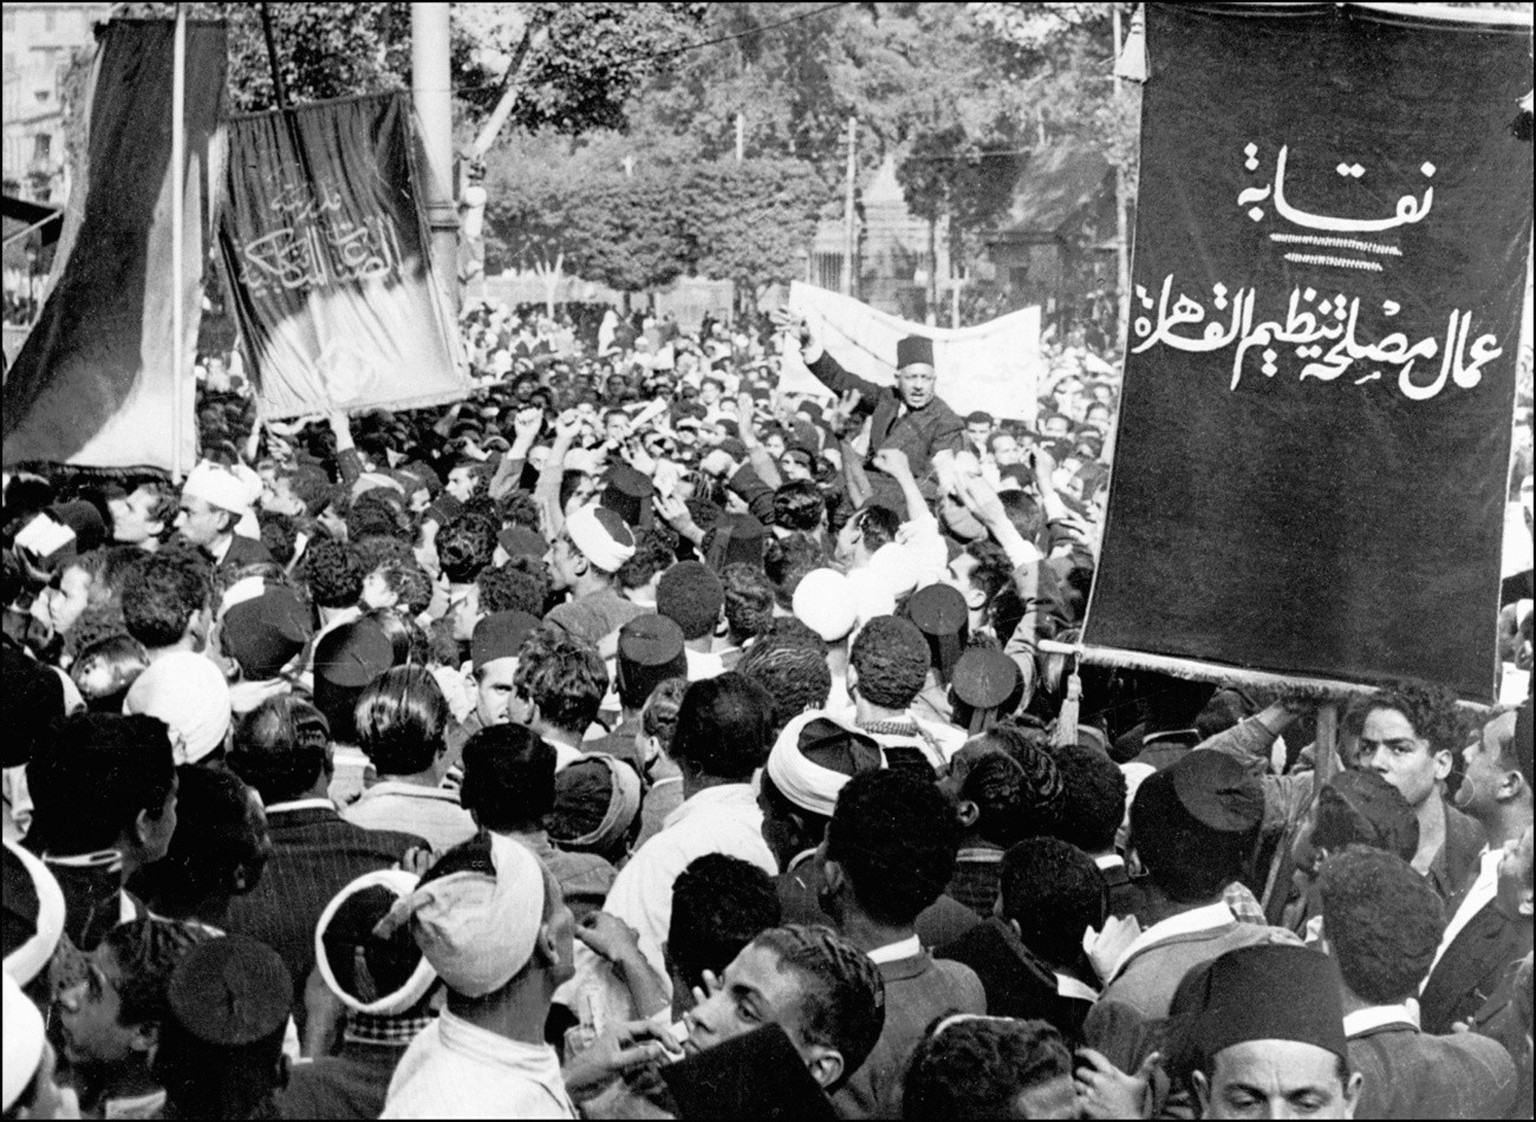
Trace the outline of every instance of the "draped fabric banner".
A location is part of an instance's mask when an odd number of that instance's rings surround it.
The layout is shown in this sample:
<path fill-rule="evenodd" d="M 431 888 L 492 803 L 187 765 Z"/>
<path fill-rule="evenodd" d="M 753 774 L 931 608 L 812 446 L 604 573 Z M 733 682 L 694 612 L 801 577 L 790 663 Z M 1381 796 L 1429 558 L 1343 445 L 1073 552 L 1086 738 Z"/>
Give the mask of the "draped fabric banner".
<path fill-rule="evenodd" d="M 933 338 L 938 396 L 962 416 L 979 409 L 997 417 L 1033 421 L 1037 411 L 1036 391 L 1044 366 L 1040 350 L 1040 310 L 1037 306 L 1014 312 L 983 324 L 956 330 L 925 326 L 879 311 L 855 299 L 800 282 L 792 282 L 789 303 L 810 320 L 830 354 L 847 370 L 878 384 L 893 385 L 897 342 L 908 334 Z M 779 385 L 783 391 L 829 396 L 829 391 L 808 371 L 796 353 L 785 356 Z"/>
<path fill-rule="evenodd" d="M 111 469 L 144 467 L 168 470 L 195 460 L 194 383 L 191 370 L 200 318 L 204 244 L 203 184 L 227 69 L 224 25 L 189 21 L 186 28 L 183 248 L 180 292 L 176 289 L 172 224 L 172 102 L 174 71 L 174 22 L 114 20 L 101 28 L 87 110 L 86 171 L 73 188 L 57 253 L 54 283 L 40 317 L 8 373 L 4 388 L 4 463 L 50 462 Z M 177 379 L 173 359 L 173 303 L 182 300 L 184 371 Z"/>
<path fill-rule="evenodd" d="M 230 154 L 220 242 L 263 418 L 280 419 L 318 411 L 421 407 L 462 399 L 471 389 L 451 311 L 434 281 L 428 255 L 429 243 L 415 187 L 408 101 L 402 93 L 354 98 L 238 118 L 230 126 Z"/>
<path fill-rule="evenodd" d="M 1531 87 L 1529 16 L 1470 12 L 1459 22 L 1355 5 L 1152 6 L 1146 11 L 1147 66 L 1128 354 L 1104 544 L 1083 637 L 1089 660 L 1133 664 L 1140 653 L 1303 678 L 1370 684 L 1401 677 L 1445 685 L 1474 700 L 1493 697 L 1502 528 L 1520 318 L 1532 217 L 1531 115 L 1520 106 Z"/>

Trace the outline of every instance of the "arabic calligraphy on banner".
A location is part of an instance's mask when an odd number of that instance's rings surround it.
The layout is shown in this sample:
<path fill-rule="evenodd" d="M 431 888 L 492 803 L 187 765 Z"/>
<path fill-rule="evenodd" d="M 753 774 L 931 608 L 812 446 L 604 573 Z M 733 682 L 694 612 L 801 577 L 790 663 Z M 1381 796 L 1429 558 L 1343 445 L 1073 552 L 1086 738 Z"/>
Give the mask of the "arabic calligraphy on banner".
<path fill-rule="evenodd" d="M 1497 604 L 1520 318 L 1532 221 L 1532 142 L 1521 104 L 1530 90 L 1529 21 L 1455 26 L 1456 16 L 1365 5 L 1150 5 L 1145 9 L 1151 75 L 1144 88 L 1127 353 L 1105 534 L 1084 628 L 1084 646 L 1297 676 L 1371 683 L 1407 678 L 1450 685 L 1467 697 L 1493 697 Z"/>
<path fill-rule="evenodd" d="M 449 310 L 430 275 L 429 250 L 412 177 L 407 103 L 393 94 L 309 105 L 297 110 L 239 118 L 231 124 L 231 154 L 220 244 L 235 290 L 235 301 L 263 415 L 274 419 L 319 410 L 428 405 L 464 397 L 469 388 Z"/>

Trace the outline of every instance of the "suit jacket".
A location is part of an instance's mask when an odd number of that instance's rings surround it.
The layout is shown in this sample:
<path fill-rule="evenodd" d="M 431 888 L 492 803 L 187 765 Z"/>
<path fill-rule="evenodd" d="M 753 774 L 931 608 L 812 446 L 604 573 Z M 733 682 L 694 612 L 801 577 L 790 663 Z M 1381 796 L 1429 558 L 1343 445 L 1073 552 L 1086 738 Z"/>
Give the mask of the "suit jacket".
<path fill-rule="evenodd" d="M 1425 1033 L 1438 1036 L 1451 1033 L 1453 1022 L 1469 1020 L 1494 993 L 1509 965 L 1532 950 L 1532 921 L 1530 916 L 1511 921 L 1497 905 L 1497 899 L 1486 903 L 1456 936 L 1431 972 L 1420 996 L 1421 1025 Z"/>
<path fill-rule="evenodd" d="M 1471 1033 L 1438 1036 L 1425 1034 L 1409 1024 L 1393 1022 L 1348 1038 L 1349 1065 L 1365 1077 L 1355 1115 L 1357 1119 L 1466 1119 L 1507 1117 L 1515 1105 L 1518 1081 L 1515 1065 L 1508 1052 L 1496 1041 Z"/>
<path fill-rule="evenodd" d="M 1109 888 L 1109 905 L 1108 914 L 1115 916 L 1125 916 L 1136 915 L 1142 904 L 1142 895 L 1139 888 L 1129 875 L 1127 867 L 1123 862 L 1100 870 Z"/>
<path fill-rule="evenodd" d="M 253 563 L 269 563 L 273 561 L 271 553 L 262 542 L 235 533 L 223 559 L 218 563 L 220 568 L 234 568 Z"/>
<path fill-rule="evenodd" d="M 274 851 L 256 887 L 248 894 L 235 897 L 228 912 L 226 930 L 254 937 L 275 949 L 288 967 L 293 979 L 295 1021 L 304 1024 L 304 988 L 314 960 L 313 948 L 316 925 L 325 906 L 346 884 L 367 872 L 394 866 L 408 848 L 427 844 L 416 835 L 361 828 L 343 820 L 333 807 L 303 806 L 287 809 L 278 805 L 267 813 Z"/>
<path fill-rule="evenodd" d="M 936 958 L 958 961 L 971 968 L 983 984 L 989 1014 L 1020 1019 L 1042 1019 L 1054 1025 L 1072 1043 L 1080 1042 L 1083 1022 L 1091 1006 L 1089 1002 L 1059 994 L 1054 970 L 1023 944 L 1007 921 L 994 916 L 958 939 L 933 951 Z"/>
<path fill-rule="evenodd" d="M 936 492 L 936 482 L 931 476 L 932 453 L 943 450 L 959 451 L 964 443 L 965 422 L 938 396 L 919 411 L 908 411 L 893 387 L 878 385 L 848 372 L 826 351 L 807 367 L 813 375 L 835 393 L 841 395 L 851 390 L 859 390 L 864 409 L 873 408 L 869 450 L 870 457 L 883 448 L 896 448 L 906 453 L 914 476 L 925 496 L 931 498 Z"/>
<path fill-rule="evenodd" d="M 883 1030 L 871 1054 L 832 1099 L 842 1118 L 901 1117 L 901 1088 L 908 1060 L 934 1019 L 952 1013 L 986 1013 L 986 996 L 980 981 L 970 968 L 958 962 L 935 959 L 926 950 L 918 955 L 878 965 L 885 985 L 885 1018 Z"/>

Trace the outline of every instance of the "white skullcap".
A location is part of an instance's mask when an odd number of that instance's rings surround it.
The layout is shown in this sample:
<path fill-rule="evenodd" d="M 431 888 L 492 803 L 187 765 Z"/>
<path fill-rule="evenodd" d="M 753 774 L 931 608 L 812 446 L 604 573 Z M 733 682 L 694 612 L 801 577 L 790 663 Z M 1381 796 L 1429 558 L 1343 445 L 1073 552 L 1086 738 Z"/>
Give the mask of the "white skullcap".
<path fill-rule="evenodd" d="M 327 988 L 352 1011 L 379 1016 L 398 1016 L 415 1006 L 426 994 L 438 976 L 425 954 L 404 986 L 395 992 L 384 994 L 371 1001 L 364 1002 L 338 983 L 325 942 L 325 936 L 338 911 L 347 900 L 359 892 L 375 887 L 387 889 L 398 899 L 409 897 L 418 885 L 420 877 L 400 869 L 386 869 L 369 872 L 352 881 L 330 900 L 321 915 L 316 927 L 314 951 L 317 968 Z"/>
<path fill-rule="evenodd" d="M 544 911 L 544 868 L 528 847 L 495 833 L 485 834 L 495 875 L 468 869 L 425 882 L 400 900 L 374 932 L 386 938 L 401 924 L 409 921 L 419 947 L 440 978 L 455 992 L 470 998 L 491 994 L 506 985 L 531 959 Z M 464 847 L 458 847 L 440 860 L 451 860 Z"/>
<path fill-rule="evenodd" d="M 123 711 L 126 715 L 143 714 L 158 718 L 169 725 L 176 766 L 196 763 L 222 746 L 232 721 L 232 703 L 228 683 L 217 666 L 205 656 L 187 651 L 179 651 L 160 657 L 136 679 L 126 695 Z"/>
<path fill-rule="evenodd" d="M 3 1014 L 0 1018 L 0 1035 L 3 1039 L 3 1076 L 0 1080 L 0 1109 L 8 1111 L 14 1106 L 37 1072 L 42 1059 L 45 1042 L 45 1029 L 41 1013 L 7 972 L 0 980 L 0 992 L 3 996 Z"/>
<path fill-rule="evenodd" d="M 578 551 L 596 568 L 607 573 L 614 573 L 633 556 L 636 548 L 632 532 L 619 515 L 609 509 L 594 505 L 580 508 L 565 521 L 565 531 Z"/>
<path fill-rule="evenodd" d="M 248 484 L 230 470 L 209 461 L 201 461 L 190 472 L 183 487 L 183 494 L 201 499 L 211 506 L 241 516 L 251 513 L 251 501 Z"/>
<path fill-rule="evenodd" d="M 821 568 L 807 573 L 798 584 L 792 598 L 793 614 L 827 642 L 836 642 L 845 638 L 853 629 L 858 619 L 858 606 L 853 588 L 847 577 L 833 569 Z"/>
<path fill-rule="evenodd" d="M 58 882 L 44 862 L 16 843 L 4 841 L 5 887 L 3 904 L 7 928 L 16 927 L 27 936 L 4 956 L 3 968 L 6 975 L 21 985 L 27 985 L 48 966 L 61 940 L 66 916 L 65 902 Z"/>
<path fill-rule="evenodd" d="M 918 568 L 913 562 L 912 550 L 904 544 L 896 542 L 887 542 L 873 553 L 867 567 L 873 575 L 879 578 L 892 595 L 898 597 L 914 591 L 918 584 Z"/>

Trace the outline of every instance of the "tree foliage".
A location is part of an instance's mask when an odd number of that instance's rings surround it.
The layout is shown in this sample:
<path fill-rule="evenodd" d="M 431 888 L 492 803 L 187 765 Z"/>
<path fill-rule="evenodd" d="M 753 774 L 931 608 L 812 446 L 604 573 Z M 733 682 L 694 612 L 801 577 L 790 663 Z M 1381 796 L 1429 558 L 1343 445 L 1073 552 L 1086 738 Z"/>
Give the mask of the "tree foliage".
<path fill-rule="evenodd" d="M 548 126 L 573 135 L 589 129 L 625 127 L 624 105 L 642 80 L 666 67 L 676 50 L 694 42 L 705 4 L 670 3 L 524 3 L 453 5 L 451 72 L 461 117 L 474 121 L 490 111 L 508 84 L 516 88 L 511 124 L 526 128 Z M 381 3 L 313 2 L 269 3 L 279 69 L 291 103 L 298 104 L 351 95 L 409 88 L 411 75 L 411 4 L 395 0 Z M 275 108 L 276 97 L 258 3 L 188 3 L 189 18 L 223 20 L 229 26 L 229 86 L 234 106 L 243 112 Z M 126 4 L 125 15 L 140 18 L 173 18 L 175 4 L 154 2 Z M 525 34 L 530 38 L 526 51 L 517 50 Z"/>
<path fill-rule="evenodd" d="M 786 282 L 797 273 L 800 260 L 815 231 L 818 215 L 827 197 L 827 189 L 810 164 L 804 161 L 755 159 L 749 161 L 698 163 L 687 169 L 678 189 L 694 270 L 707 277 L 733 281 L 743 302 L 758 295 L 767 284 Z"/>

